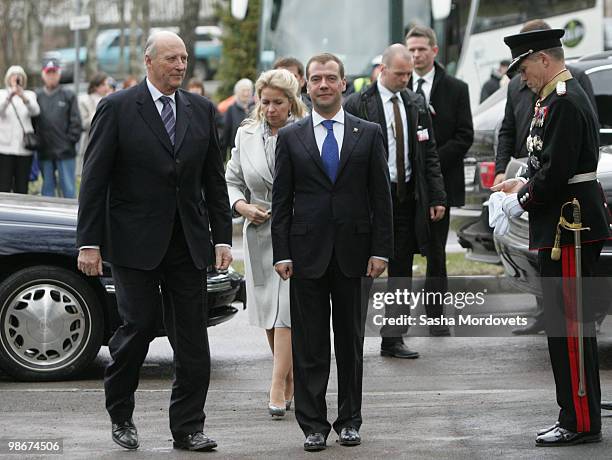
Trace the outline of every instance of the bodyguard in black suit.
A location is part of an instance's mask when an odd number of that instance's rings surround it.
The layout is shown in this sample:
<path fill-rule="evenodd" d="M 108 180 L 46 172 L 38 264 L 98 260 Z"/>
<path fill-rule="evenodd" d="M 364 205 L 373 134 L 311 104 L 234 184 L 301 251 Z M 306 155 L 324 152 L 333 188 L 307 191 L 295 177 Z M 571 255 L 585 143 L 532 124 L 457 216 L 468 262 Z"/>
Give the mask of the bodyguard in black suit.
<path fill-rule="evenodd" d="M 446 73 L 443 67 L 435 61 L 438 49 L 435 33 L 431 28 L 416 26 L 406 34 L 406 46 L 413 55 L 415 70 L 408 87 L 426 99 L 432 116 L 435 139 L 447 196 L 447 208 L 443 219 L 431 223 L 431 234 L 427 257 L 427 273 L 426 290 L 446 292 L 447 287 L 446 255 L 445 248 L 449 230 L 451 206 L 463 206 L 465 202 L 465 184 L 463 160 L 473 141 L 473 129 L 468 88 L 467 84 Z M 443 305 L 428 305 L 427 311 L 428 317 L 440 317 L 443 312 Z M 448 327 L 444 326 L 430 327 L 430 336 L 449 335 Z"/>
<path fill-rule="evenodd" d="M 330 54 L 321 54 L 311 58 L 306 68 L 308 91 L 312 98 L 313 110 L 311 115 L 279 131 L 273 190 L 272 213 L 273 258 L 276 270 L 284 280 L 290 278 L 293 359 L 296 418 L 306 437 L 304 450 L 323 450 L 332 427 L 328 421 L 325 397 L 329 377 L 330 357 L 329 324 L 331 296 L 334 343 L 338 374 L 338 416 L 333 425 L 341 445 L 357 445 L 360 441 L 364 329 L 366 309 L 361 303 L 360 290 L 362 277 L 376 278 L 385 270 L 393 245 L 391 201 L 388 170 L 386 165 L 382 133 L 378 126 L 343 112 L 341 105 L 341 95 L 346 86 L 342 61 Z"/>
<path fill-rule="evenodd" d="M 78 263 L 84 273 L 91 276 L 102 275 L 102 256 L 111 264 L 120 316 L 123 322 L 108 343 L 112 359 L 105 372 L 106 406 L 112 422 L 112 439 L 126 449 L 137 449 L 139 441 L 132 417 L 140 369 L 156 331 L 160 283 L 162 288 L 165 327 L 174 352 L 175 374 L 169 412 L 174 447 L 191 450 L 210 450 L 217 444 L 202 433 L 205 418 L 203 410 L 210 376 L 210 360 L 207 333 L 206 268 L 210 261 L 210 239 L 216 244 L 216 267 L 226 269 L 231 261 L 231 217 L 221 155 L 214 120 L 214 107 L 208 100 L 179 89 L 186 69 L 187 55 L 183 41 L 174 33 L 160 31 L 149 38 L 145 51 L 146 79 L 137 86 L 114 94 L 102 100 L 93 119 L 80 193 L 77 240 L 80 249 Z"/>
<path fill-rule="evenodd" d="M 394 44 L 387 48 L 382 56 L 381 73 L 377 82 L 358 93 L 352 94 L 345 102 L 344 107 L 346 111 L 380 125 L 383 133 L 390 176 L 393 204 L 394 238 L 394 254 L 389 263 L 390 290 L 394 290 L 393 278 L 411 278 L 414 253 L 426 253 L 428 244 L 430 223 L 442 219 L 445 211 L 445 192 L 429 113 L 424 98 L 405 88 L 413 70 L 412 56 L 403 44 Z M 407 348 L 402 339 L 402 335 L 407 332 L 408 326 L 386 326 L 381 329 L 382 340 L 381 355 L 402 358 L 418 358 L 418 353 Z M 406 312 L 404 307 L 388 306 L 387 317 L 398 317 Z"/>
<path fill-rule="evenodd" d="M 593 275 L 604 241 L 610 237 L 609 215 L 601 187 L 596 178 L 598 159 L 598 130 L 592 107 L 584 91 L 565 67 L 561 39 L 564 33 L 561 28 L 528 32 L 507 37 L 503 40 L 511 48 L 513 60 L 508 70 L 519 69 L 522 81 L 538 96 L 527 140 L 527 149 L 529 154 L 527 178 L 506 180 L 492 189 L 508 193 L 503 206 L 508 216 L 518 216 L 524 211 L 529 211 L 530 249 L 538 250 L 538 262 L 542 285 L 549 353 L 556 386 L 556 397 L 560 410 L 557 423 L 537 434 L 536 446 L 561 446 L 601 441 L 601 399 L 597 345 L 594 323 L 595 305 L 591 298 L 582 304 L 584 338 L 578 331 L 579 314 L 575 296 L 571 294 L 572 286 L 565 283 L 578 276 L 573 232 L 563 230 L 557 234 L 560 215 L 572 222 L 577 223 L 565 204 L 575 199 L 579 200 L 582 225 L 589 230 L 582 232 L 581 262 L 582 278 Z M 551 247 L 557 248 L 561 260 L 553 258 Z M 562 279 L 562 283 L 555 283 L 554 279 Z"/>

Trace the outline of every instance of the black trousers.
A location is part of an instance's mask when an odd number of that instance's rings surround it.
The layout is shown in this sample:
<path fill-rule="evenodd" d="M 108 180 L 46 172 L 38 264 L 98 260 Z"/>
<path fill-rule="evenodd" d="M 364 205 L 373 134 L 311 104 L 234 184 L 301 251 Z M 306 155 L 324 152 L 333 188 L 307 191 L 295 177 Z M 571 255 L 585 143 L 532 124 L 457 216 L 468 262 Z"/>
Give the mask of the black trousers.
<path fill-rule="evenodd" d="M 579 371 L 577 326 L 575 321 L 576 313 L 575 299 L 571 294 L 564 296 L 564 289 L 560 280 L 576 273 L 573 257 L 574 247 L 562 248 L 562 261 L 552 261 L 550 257 L 551 249 L 542 249 L 537 253 L 542 284 L 545 326 L 548 337 L 548 347 L 556 388 L 556 396 L 560 411 L 558 420 L 561 427 L 577 432 L 598 432 L 601 428 L 601 397 L 597 343 L 594 321 L 584 322 L 584 370 L 586 395 L 578 396 L 578 381 Z M 586 277 L 593 275 L 603 244 L 603 242 L 582 245 L 582 276 Z M 583 306 L 585 319 L 593 319 L 596 315 L 588 310 L 593 304 L 589 300 L 589 293 L 585 291 Z"/>
<path fill-rule="evenodd" d="M 412 277 L 414 254 L 419 252 L 415 228 L 415 221 L 416 205 L 414 187 L 414 182 L 407 182 L 407 191 L 406 198 L 401 202 L 397 197 L 397 183 L 391 183 L 393 210 L 394 254 L 389 260 L 388 273 L 389 277 L 387 287 L 388 292 L 411 287 L 406 285 Z M 402 335 L 408 332 L 408 326 L 392 326 L 386 325 L 381 328 L 381 333 L 383 345 L 402 340 Z M 390 318 L 398 317 L 408 313 L 405 306 L 388 305 L 385 310 L 385 317 Z"/>
<path fill-rule="evenodd" d="M 345 427 L 360 428 L 362 421 L 361 412 L 363 361 L 363 332 L 366 315 L 366 306 L 362 306 L 360 300 L 360 278 L 349 278 L 344 275 L 333 255 L 326 273 L 319 279 L 306 279 L 292 278 L 290 285 L 290 308 L 291 312 L 295 410 L 296 418 L 305 435 L 318 432 L 327 437 L 332 426 L 327 419 L 326 392 L 329 378 L 331 357 L 329 324 L 330 312 L 330 296 L 333 307 L 331 311 L 338 378 L 338 416 L 332 427 L 338 434 Z"/>
<path fill-rule="evenodd" d="M 28 185 L 29 177 L 32 161 L 32 155 L 24 156 L 0 153 L 0 192 L 11 192 L 24 194 L 28 194 Z"/>
<path fill-rule="evenodd" d="M 177 216 L 171 241 L 161 265 L 153 270 L 139 270 L 116 265 L 112 267 L 119 313 L 123 324 L 116 330 L 109 343 L 112 360 L 106 369 L 105 380 L 106 407 L 113 423 L 131 418 L 135 407 L 134 394 L 138 386 L 140 368 L 147 354 L 150 341 L 155 337 L 160 311 L 160 284 L 163 297 L 163 319 L 169 340 L 174 352 L 174 379 L 169 410 L 170 428 L 174 437 L 180 437 L 203 429 L 205 415 L 203 410 L 208 389 L 210 374 L 210 357 L 207 332 L 206 272 L 196 268 L 189 252 L 180 221 Z"/>
<path fill-rule="evenodd" d="M 442 299 L 448 288 L 448 282 L 446 266 L 446 245 L 448 236 L 450 221 L 450 207 L 446 207 L 444 218 L 436 222 L 430 222 L 430 232 L 426 258 L 427 258 L 427 265 L 425 287 L 425 292 L 440 292 L 443 296 L 434 296 L 435 299 Z M 431 302 L 426 304 L 426 312 L 428 317 L 433 318 L 438 318 L 442 316 L 444 311 L 443 304 Z"/>

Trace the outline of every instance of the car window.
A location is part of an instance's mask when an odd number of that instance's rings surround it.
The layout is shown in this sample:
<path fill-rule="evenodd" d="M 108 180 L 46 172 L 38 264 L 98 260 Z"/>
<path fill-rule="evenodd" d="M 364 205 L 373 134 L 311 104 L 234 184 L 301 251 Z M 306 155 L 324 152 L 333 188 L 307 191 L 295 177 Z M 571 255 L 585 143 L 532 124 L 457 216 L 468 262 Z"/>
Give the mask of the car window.
<path fill-rule="evenodd" d="M 592 84 L 598 111 L 599 119 L 602 128 L 612 128 L 612 65 L 598 69 L 594 69 L 588 74 Z"/>

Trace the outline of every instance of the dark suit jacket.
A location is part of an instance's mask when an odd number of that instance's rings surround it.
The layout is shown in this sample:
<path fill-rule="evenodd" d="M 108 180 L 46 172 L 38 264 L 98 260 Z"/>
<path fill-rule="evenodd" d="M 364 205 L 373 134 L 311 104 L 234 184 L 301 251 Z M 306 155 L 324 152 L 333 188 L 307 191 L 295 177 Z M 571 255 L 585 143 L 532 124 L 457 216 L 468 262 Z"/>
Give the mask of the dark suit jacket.
<path fill-rule="evenodd" d="M 466 83 L 446 73 L 443 67 L 435 62 L 435 74 L 429 101 L 431 111 L 437 149 L 445 185 L 448 206 L 463 206 L 465 202 L 465 184 L 463 160 L 473 141 L 473 129 L 468 87 Z M 412 79 L 409 82 L 408 87 L 412 89 Z M 415 73 L 411 78 L 416 78 Z"/>
<path fill-rule="evenodd" d="M 159 265 L 167 250 L 177 212 L 180 217 L 185 237 L 195 265 L 204 270 L 210 259 L 210 229 L 213 242 L 231 244 L 232 224 L 222 159 L 214 121 L 214 106 L 206 99 L 182 90 L 176 91 L 176 131 L 174 149 L 171 143 L 145 81 L 135 87 L 112 94 L 101 101 L 92 122 L 89 143 L 86 153 L 79 199 L 79 210 L 77 232 L 77 245 L 99 245 L 105 260 L 118 265 L 138 269 L 149 270 Z"/>
<path fill-rule="evenodd" d="M 408 142 L 409 158 L 412 168 L 412 178 L 415 182 L 415 188 L 417 199 L 417 209 L 415 225 L 415 231 L 420 250 L 424 253 L 428 242 L 430 217 L 428 207 L 446 204 L 446 195 L 433 133 L 432 122 L 428 111 L 425 106 L 425 102 L 421 96 L 408 90 L 402 92 L 401 95 L 406 111 L 408 123 Z M 379 124 L 383 134 L 386 158 L 388 158 L 388 143 L 386 122 L 383 105 L 377 85 L 373 84 L 358 93 L 354 93 L 347 98 L 344 105 L 346 111 L 366 120 Z M 431 138 L 426 141 L 417 141 L 417 130 L 427 129 Z"/>
<path fill-rule="evenodd" d="M 272 204 L 272 237 L 274 262 L 287 259 L 292 259 L 295 277 L 314 279 L 323 276 L 334 253 L 343 274 L 348 277 L 360 277 L 365 275 L 369 256 L 392 257 L 393 251 L 392 208 L 388 170 L 385 158 L 382 132 L 378 126 L 345 113 L 345 128 L 338 173 L 335 183 L 331 182 L 326 173 L 315 139 L 312 121 L 310 116 L 280 130 L 278 135 Z"/>
<path fill-rule="evenodd" d="M 537 96 L 521 80 L 520 75 L 515 75 L 511 80 L 508 85 L 504 119 L 500 128 L 498 138 L 498 144 L 495 161 L 495 174 L 504 173 L 511 157 L 520 158 L 528 156 L 526 145 L 526 139 L 529 133 L 529 129 Z M 589 78 L 583 71 L 567 66 L 577 82 L 581 85 L 593 107 L 596 107 L 592 85 Z M 593 111 L 597 120 L 596 110 Z"/>

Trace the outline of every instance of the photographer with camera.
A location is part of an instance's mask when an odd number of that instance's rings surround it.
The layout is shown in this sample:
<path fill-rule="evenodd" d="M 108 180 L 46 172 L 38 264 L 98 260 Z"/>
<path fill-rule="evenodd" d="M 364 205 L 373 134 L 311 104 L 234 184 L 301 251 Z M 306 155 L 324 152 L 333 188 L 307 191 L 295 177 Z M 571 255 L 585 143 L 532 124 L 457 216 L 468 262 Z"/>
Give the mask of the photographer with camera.
<path fill-rule="evenodd" d="M 28 180 L 36 141 L 31 119 L 39 114 L 40 110 L 35 93 L 25 89 L 27 84 L 27 77 L 23 68 L 19 66 L 11 66 L 5 76 L 5 89 L 0 89 L 0 192 L 13 192 L 26 194 L 28 190 Z"/>

